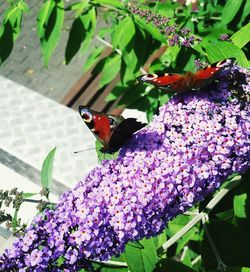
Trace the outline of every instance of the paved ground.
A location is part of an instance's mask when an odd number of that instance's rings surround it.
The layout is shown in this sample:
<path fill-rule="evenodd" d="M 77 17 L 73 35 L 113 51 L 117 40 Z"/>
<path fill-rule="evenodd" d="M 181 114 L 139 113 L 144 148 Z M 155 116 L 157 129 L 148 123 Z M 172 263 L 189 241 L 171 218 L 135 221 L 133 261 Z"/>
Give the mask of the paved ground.
<path fill-rule="evenodd" d="M 57 145 L 57 150 L 55 156 L 53 174 L 54 178 L 65 185 L 71 187 L 84 177 L 97 163 L 97 158 L 95 150 L 91 150 L 74 155 L 74 151 L 95 147 L 95 138 L 84 123 L 77 112 L 14 82 L 0 76 L 0 140 L 0 148 L 34 168 L 41 170 L 42 163 L 49 151 Z M 20 169 L 19 163 L 11 161 L 9 164 L 17 171 L 27 172 L 29 170 L 24 170 Z M 6 156 L 0 153 L 0 162 L 6 161 Z"/>
<path fill-rule="evenodd" d="M 77 55 L 67 67 L 64 63 L 64 53 L 66 46 L 68 35 L 72 21 L 69 17 L 66 20 L 58 47 L 54 53 L 49 63 L 49 68 L 44 68 L 42 60 L 39 39 L 36 34 L 36 17 L 43 1 L 37 0 L 28 0 L 25 2 L 29 3 L 30 12 L 24 16 L 23 25 L 21 34 L 15 42 L 14 49 L 7 61 L 0 67 L 0 75 L 4 76 L 39 93 L 51 98 L 57 101 L 61 101 L 64 95 L 77 80 L 81 76 L 83 64 L 86 57 Z M 1 21 L 1 16 L 6 6 L 6 1 L 0 1 L 0 23 Z M 65 1 L 66 5 L 71 1 Z"/>

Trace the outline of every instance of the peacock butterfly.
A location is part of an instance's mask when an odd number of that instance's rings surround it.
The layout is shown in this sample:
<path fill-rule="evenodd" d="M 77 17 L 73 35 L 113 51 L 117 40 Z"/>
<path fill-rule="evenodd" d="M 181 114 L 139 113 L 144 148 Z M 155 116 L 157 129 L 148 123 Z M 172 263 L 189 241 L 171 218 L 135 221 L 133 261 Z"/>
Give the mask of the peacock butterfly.
<path fill-rule="evenodd" d="M 158 88 L 170 93 L 171 92 L 175 92 L 179 93 L 184 92 L 190 90 L 198 90 L 206 85 L 213 80 L 216 74 L 221 70 L 226 69 L 234 64 L 235 58 L 229 58 L 212 64 L 209 66 L 199 70 L 195 73 L 189 72 L 184 73 L 186 74 L 166 73 L 146 74 L 138 77 L 138 81 L 149 83 L 153 85 Z"/>
<path fill-rule="evenodd" d="M 112 154 L 119 150 L 128 140 L 132 135 L 134 133 L 142 128 L 147 124 L 139 122 L 134 118 L 129 118 L 125 119 L 125 118 L 121 116 L 117 116 L 103 113 L 92 110 L 87 107 L 83 106 L 79 106 L 79 112 L 83 120 L 94 135 L 97 139 L 103 146 L 100 151 L 103 153 L 108 153 Z"/>

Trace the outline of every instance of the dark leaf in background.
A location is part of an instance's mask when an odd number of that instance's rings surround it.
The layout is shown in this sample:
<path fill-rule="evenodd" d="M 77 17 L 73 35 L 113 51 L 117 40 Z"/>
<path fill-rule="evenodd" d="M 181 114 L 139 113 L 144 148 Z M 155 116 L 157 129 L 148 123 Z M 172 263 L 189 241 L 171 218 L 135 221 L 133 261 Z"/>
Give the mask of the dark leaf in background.
<path fill-rule="evenodd" d="M 0 39 L 0 64 L 1 64 L 8 58 L 12 51 L 13 47 L 13 31 L 11 23 L 8 20 L 4 25 L 2 31 L 2 33 Z"/>
<path fill-rule="evenodd" d="M 216 219 L 210 219 L 210 223 L 206 226 L 224 264 L 228 266 L 243 266 L 250 267 L 250 237 L 248 236 L 236 226 L 224 221 Z M 206 235 L 204 234 L 203 240 L 201 244 L 201 252 L 204 265 L 206 269 L 213 269 L 217 267 L 217 262 Z"/>
<path fill-rule="evenodd" d="M 71 60 L 77 53 L 79 50 L 81 46 L 81 44 L 85 37 L 86 36 L 83 22 L 81 21 L 85 19 L 81 17 L 79 17 L 75 19 L 70 30 L 69 35 L 69 36 L 66 48 L 65 55 L 66 64 L 68 64 Z"/>
<path fill-rule="evenodd" d="M 187 266 L 179 262 L 169 259 L 161 259 L 157 264 L 154 270 L 152 271 L 157 272 L 193 272 L 196 271 Z"/>

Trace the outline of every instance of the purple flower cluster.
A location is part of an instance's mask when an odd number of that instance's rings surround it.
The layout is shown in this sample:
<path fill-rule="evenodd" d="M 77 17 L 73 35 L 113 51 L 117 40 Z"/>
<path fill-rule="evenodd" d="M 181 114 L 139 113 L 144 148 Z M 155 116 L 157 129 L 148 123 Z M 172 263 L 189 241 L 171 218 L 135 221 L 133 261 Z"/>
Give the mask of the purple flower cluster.
<path fill-rule="evenodd" d="M 250 73 L 236 65 L 224 70 L 218 75 L 219 79 L 207 86 L 207 91 L 197 92 L 188 92 L 174 96 L 168 103 L 160 108 L 160 112 L 147 127 L 138 132 L 131 139 L 121 150 L 117 160 L 103 161 L 102 165 L 92 170 L 84 181 L 79 182 L 73 190 L 65 193 L 61 197 L 59 203 L 54 210 L 46 210 L 43 215 L 37 216 L 23 237 L 19 238 L 0 258 L 0 271 L 25 271 L 28 266 L 30 271 L 75 271 L 87 265 L 87 260 L 105 260 L 124 251 L 126 243 L 159 234 L 166 227 L 166 223 L 177 215 L 185 211 L 210 193 L 215 191 L 226 178 L 234 172 L 243 173 L 250 165 L 250 136 L 249 100 L 235 95 L 235 91 L 242 91 L 249 99 L 250 87 Z M 231 83 L 237 81 L 237 87 Z M 235 88 L 233 93 L 231 87 Z"/>
<path fill-rule="evenodd" d="M 182 45 L 186 47 L 190 47 L 196 43 L 200 42 L 202 40 L 201 39 L 191 34 L 191 30 L 187 28 L 181 28 L 171 20 L 171 18 L 163 16 L 159 14 L 156 14 L 149 10 L 143 10 L 134 5 L 130 5 L 129 8 L 130 12 L 141 17 L 145 19 L 147 23 L 153 23 L 153 25 L 159 29 L 161 33 L 165 34 L 167 37 L 169 46 L 180 45 Z"/>
<path fill-rule="evenodd" d="M 230 41 L 230 38 L 228 34 L 221 34 L 220 38 L 219 39 L 223 41 Z"/>

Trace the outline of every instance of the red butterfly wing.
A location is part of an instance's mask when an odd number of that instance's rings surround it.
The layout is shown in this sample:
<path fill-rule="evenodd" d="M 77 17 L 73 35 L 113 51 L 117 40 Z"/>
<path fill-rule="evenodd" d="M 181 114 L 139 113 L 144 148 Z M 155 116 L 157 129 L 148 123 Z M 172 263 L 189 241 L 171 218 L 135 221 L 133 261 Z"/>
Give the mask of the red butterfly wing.
<path fill-rule="evenodd" d="M 98 141 L 102 143 L 103 147 L 101 150 L 104 153 L 113 153 L 119 150 L 124 144 L 132 135 L 134 133 L 146 125 L 136 121 L 136 119 L 132 118 L 125 119 L 121 116 L 116 116 L 94 111 L 84 106 L 79 106 L 79 112 L 82 118 L 91 131 L 98 140 Z"/>
<path fill-rule="evenodd" d="M 216 62 L 205 68 L 197 71 L 195 74 L 194 86 L 196 89 L 201 87 L 205 85 L 212 80 L 217 73 L 222 70 L 233 65 L 235 60 L 234 58 L 231 58 L 227 59 Z"/>
<path fill-rule="evenodd" d="M 182 81 L 183 77 L 182 75 L 173 73 L 168 73 L 162 74 L 158 73 L 160 74 L 146 74 L 139 77 L 138 78 L 139 81 L 149 83 L 154 85 L 154 86 L 164 90 L 171 91 L 176 91 L 174 87 L 175 83 Z"/>
<path fill-rule="evenodd" d="M 106 114 L 94 111 L 84 106 L 79 106 L 79 112 L 81 116 L 85 123 L 94 135 L 104 146 L 108 146 L 109 141 L 111 136 L 111 131 L 109 119 L 107 115 Z"/>

